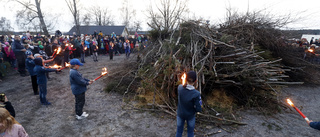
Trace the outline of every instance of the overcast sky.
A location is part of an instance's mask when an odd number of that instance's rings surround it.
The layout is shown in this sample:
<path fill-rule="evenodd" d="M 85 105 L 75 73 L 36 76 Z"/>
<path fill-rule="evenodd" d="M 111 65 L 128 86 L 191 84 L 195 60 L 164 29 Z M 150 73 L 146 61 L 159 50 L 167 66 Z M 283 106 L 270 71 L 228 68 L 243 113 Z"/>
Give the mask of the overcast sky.
<path fill-rule="evenodd" d="M 276 16 L 281 16 L 291 14 L 292 17 L 302 17 L 299 21 L 288 25 L 288 29 L 320 29 L 320 4 L 319 0 L 189 0 L 188 7 L 190 12 L 188 15 L 191 17 L 195 15 L 197 18 L 201 17 L 205 19 L 210 20 L 210 24 L 217 24 L 222 23 L 224 19 L 226 14 L 226 8 L 231 7 L 239 12 L 254 11 L 264 9 L 272 14 Z M 49 12 L 55 15 L 58 15 L 58 18 L 54 18 L 58 22 L 55 26 L 55 30 L 58 29 L 65 32 L 70 30 L 73 25 L 73 18 L 64 0 L 42 0 L 42 4 L 41 7 L 43 12 Z M 121 25 L 120 11 L 122 0 L 80 0 L 82 8 L 80 9 L 80 13 L 85 12 L 83 8 L 98 5 L 102 5 L 108 7 L 115 18 L 114 19 L 116 25 Z M 146 24 L 147 19 L 146 14 L 146 9 L 151 1 L 158 1 L 156 0 L 128 0 L 132 8 L 136 9 L 137 14 L 136 18 L 142 21 L 143 30 L 147 30 L 148 28 Z M 17 9 L 20 8 L 16 2 L 10 2 L 5 4 L 1 0 L 0 13 L 0 17 L 5 17 L 10 20 L 12 25 L 16 31 L 20 29 L 15 25 L 15 14 Z"/>

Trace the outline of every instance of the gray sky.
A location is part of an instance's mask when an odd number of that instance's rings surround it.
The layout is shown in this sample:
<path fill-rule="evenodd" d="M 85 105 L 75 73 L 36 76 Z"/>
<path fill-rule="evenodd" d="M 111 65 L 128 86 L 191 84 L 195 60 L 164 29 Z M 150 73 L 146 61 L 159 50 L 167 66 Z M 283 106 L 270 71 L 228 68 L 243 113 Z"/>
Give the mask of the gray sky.
<path fill-rule="evenodd" d="M 231 7 L 239 12 L 254 11 L 264 9 L 269 12 L 275 16 L 281 16 L 291 14 L 292 17 L 303 17 L 298 21 L 288 25 L 288 29 L 320 29 L 320 17 L 318 17 L 320 14 L 320 4 L 319 0 L 248 0 L 189 0 L 188 7 L 190 12 L 187 16 L 191 17 L 196 16 L 197 18 L 201 17 L 210 21 L 211 24 L 217 24 L 222 23 L 224 19 L 226 14 L 226 8 Z M 55 26 L 55 30 L 59 29 L 63 31 L 68 31 L 73 25 L 73 19 L 71 14 L 64 0 L 42 0 L 42 7 L 43 12 L 49 12 L 53 14 L 59 15 L 59 17 L 55 18 L 58 22 Z M 84 8 L 87 7 L 98 5 L 104 6 L 109 8 L 114 17 L 116 25 L 121 25 L 121 15 L 119 11 L 121 7 L 122 0 L 81 0 L 81 7 L 80 14 L 85 12 Z M 137 14 L 136 18 L 142 22 L 143 30 L 147 30 L 149 28 L 146 24 L 147 19 L 146 14 L 146 9 L 151 2 L 155 2 L 158 0 L 129 0 L 130 5 L 136 10 Z M 17 8 L 19 8 L 15 2 L 10 2 L 6 4 L 1 4 L 0 9 L 5 12 L 0 12 L 0 17 L 5 17 L 11 20 L 11 24 L 15 24 L 15 13 Z M 12 25 L 15 31 L 20 29 L 16 25 Z"/>

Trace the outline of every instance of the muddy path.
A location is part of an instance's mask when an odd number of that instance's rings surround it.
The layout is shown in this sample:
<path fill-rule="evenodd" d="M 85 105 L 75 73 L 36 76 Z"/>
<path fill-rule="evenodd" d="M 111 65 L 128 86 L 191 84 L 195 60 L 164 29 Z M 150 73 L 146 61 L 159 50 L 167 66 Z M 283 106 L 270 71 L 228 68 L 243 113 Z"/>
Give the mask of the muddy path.
<path fill-rule="evenodd" d="M 163 137 L 170 137 L 175 136 L 176 124 L 175 118 L 161 113 L 154 113 L 132 110 L 123 109 L 122 95 L 115 93 L 108 93 L 103 91 L 107 77 L 100 79 L 88 87 L 86 94 L 86 103 L 83 110 L 90 114 L 86 119 L 78 120 L 75 118 L 74 105 L 74 96 L 71 91 L 69 81 L 69 68 L 58 74 L 54 73 L 50 73 L 51 80 L 48 83 L 48 92 L 47 99 L 53 104 L 50 106 L 44 106 L 40 105 L 39 97 L 34 95 L 32 89 L 30 76 L 26 77 L 21 77 L 16 73 L 11 73 L 0 82 L 0 92 L 4 92 L 12 103 L 16 111 L 16 120 L 22 124 L 31 137 L 47 137 L 51 136 L 56 137 L 88 137 L 92 136 L 111 137 L 115 136 L 126 137 Z M 304 120 L 292 109 L 285 109 L 282 113 L 271 116 L 265 116 L 254 110 L 246 110 L 239 112 L 235 112 L 239 115 L 238 120 L 249 124 L 244 126 L 231 127 L 232 133 L 217 127 L 208 125 L 200 128 L 196 123 L 196 136 L 202 136 L 208 133 L 212 136 L 237 136 L 241 137 L 260 136 L 318 136 L 320 132 L 309 127 Z M 319 113 L 319 109 L 320 87 L 304 86 L 291 86 L 282 90 L 280 99 L 284 100 L 289 96 L 299 108 L 311 119 L 315 121 L 320 120 Z M 87 79 L 93 79 L 100 74 L 101 68 L 108 67 L 109 76 L 121 70 L 123 66 L 127 61 L 123 55 L 121 56 L 115 56 L 113 61 L 109 60 L 108 56 L 99 56 L 99 62 L 93 62 L 91 57 L 86 57 L 86 63 L 79 70 Z"/>

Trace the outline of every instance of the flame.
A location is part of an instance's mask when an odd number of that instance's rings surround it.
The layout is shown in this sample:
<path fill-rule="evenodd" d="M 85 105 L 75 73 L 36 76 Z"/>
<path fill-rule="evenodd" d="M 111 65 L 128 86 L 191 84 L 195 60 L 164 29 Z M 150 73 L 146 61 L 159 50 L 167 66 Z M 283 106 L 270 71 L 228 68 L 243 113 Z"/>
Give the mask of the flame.
<path fill-rule="evenodd" d="M 184 73 L 181 78 L 182 82 L 182 85 L 185 85 L 186 81 L 186 73 Z"/>
<path fill-rule="evenodd" d="M 294 106 L 294 105 L 290 99 L 287 99 L 287 103 L 292 106 Z"/>
<path fill-rule="evenodd" d="M 58 55 L 61 51 L 61 47 L 59 47 L 57 51 L 57 53 Z"/>
<path fill-rule="evenodd" d="M 68 46 L 68 44 L 65 45 Z"/>
<path fill-rule="evenodd" d="M 53 67 L 52 65 L 51 68 L 60 68 L 62 66 L 58 66 L 56 63 Z"/>
<path fill-rule="evenodd" d="M 70 67 L 70 63 L 67 63 L 66 61 L 65 66 L 66 67 Z"/>
<path fill-rule="evenodd" d="M 309 52 L 313 52 L 313 49 L 308 49 Z"/>
<path fill-rule="evenodd" d="M 107 68 L 105 66 L 103 69 L 102 67 L 102 71 L 101 75 L 106 75 L 107 73 Z"/>
<path fill-rule="evenodd" d="M 85 47 L 84 50 L 87 50 L 87 47 Z"/>
<path fill-rule="evenodd" d="M 70 46 L 73 48 L 73 45 Z"/>

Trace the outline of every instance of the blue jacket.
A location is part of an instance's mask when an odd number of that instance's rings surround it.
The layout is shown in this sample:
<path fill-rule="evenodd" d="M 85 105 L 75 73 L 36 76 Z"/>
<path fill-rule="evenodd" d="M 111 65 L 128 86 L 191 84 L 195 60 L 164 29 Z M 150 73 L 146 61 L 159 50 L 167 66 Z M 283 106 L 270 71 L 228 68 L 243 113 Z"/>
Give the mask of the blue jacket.
<path fill-rule="evenodd" d="M 196 112 L 201 112 L 201 105 L 200 103 L 201 99 L 200 92 L 195 89 L 190 90 L 186 88 L 183 87 L 183 85 L 179 85 L 178 88 L 178 108 L 177 113 L 179 117 L 185 119 L 189 119 L 194 117 Z"/>
<path fill-rule="evenodd" d="M 310 128 L 311 127 L 315 129 L 316 129 L 320 130 L 320 122 L 310 122 L 309 126 L 310 124 Z"/>
<path fill-rule="evenodd" d="M 56 69 L 46 68 L 42 66 L 38 65 L 37 64 L 34 68 L 34 72 L 36 76 L 37 74 L 37 84 L 47 84 L 47 79 L 45 73 L 47 72 L 51 72 L 56 71 Z"/>
<path fill-rule="evenodd" d="M 26 64 L 27 69 L 29 73 L 31 76 L 35 76 L 36 75 L 34 71 L 35 64 L 33 60 L 34 59 L 28 58 L 27 58 L 25 62 Z"/>
<path fill-rule="evenodd" d="M 82 77 L 82 73 L 81 75 L 76 69 L 70 69 L 70 81 L 72 92 L 75 95 L 77 95 L 82 93 L 86 91 L 87 89 L 87 85 L 89 85 L 89 81 L 91 81 Z"/>

